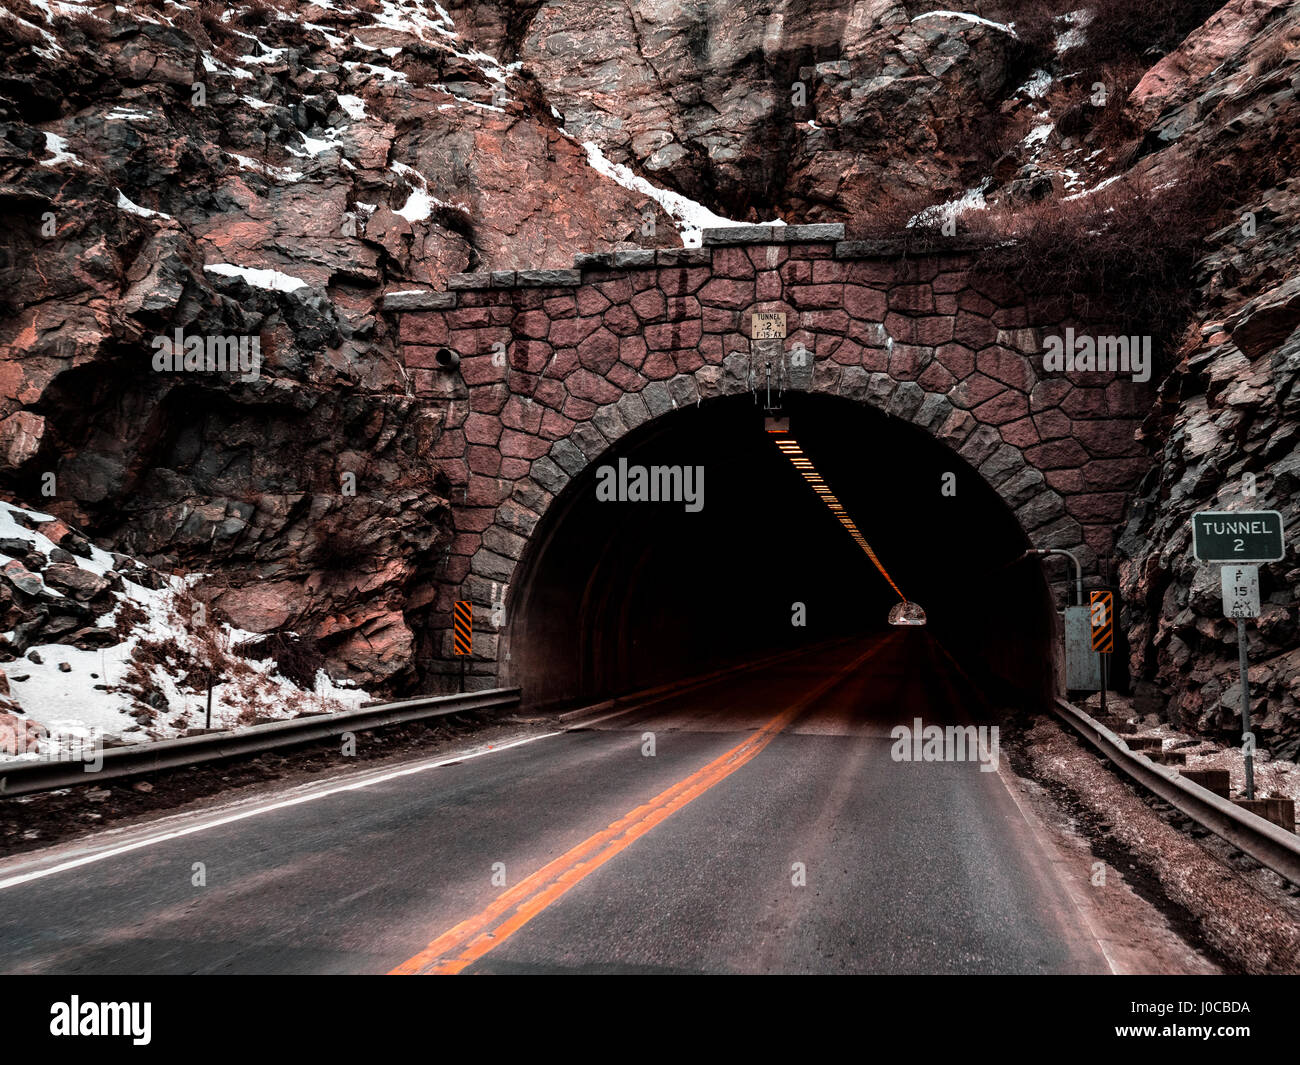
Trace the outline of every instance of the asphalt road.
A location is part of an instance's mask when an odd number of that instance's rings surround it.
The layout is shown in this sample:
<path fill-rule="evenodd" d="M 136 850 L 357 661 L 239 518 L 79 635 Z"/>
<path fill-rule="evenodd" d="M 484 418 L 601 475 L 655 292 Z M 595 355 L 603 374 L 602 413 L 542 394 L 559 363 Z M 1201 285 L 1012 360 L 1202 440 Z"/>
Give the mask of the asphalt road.
<path fill-rule="evenodd" d="M 12 973 L 507 973 L 728 972 L 1041 973 L 1110 971 L 1000 772 L 982 772 L 978 762 L 894 761 L 890 727 L 921 717 L 927 726 L 978 719 L 979 701 L 924 630 L 907 630 L 809 653 L 573 731 L 544 735 L 437 765 L 431 761 L 290 789 L 274 798 L 185 814 L 0 862 L 0 971 Z"/>

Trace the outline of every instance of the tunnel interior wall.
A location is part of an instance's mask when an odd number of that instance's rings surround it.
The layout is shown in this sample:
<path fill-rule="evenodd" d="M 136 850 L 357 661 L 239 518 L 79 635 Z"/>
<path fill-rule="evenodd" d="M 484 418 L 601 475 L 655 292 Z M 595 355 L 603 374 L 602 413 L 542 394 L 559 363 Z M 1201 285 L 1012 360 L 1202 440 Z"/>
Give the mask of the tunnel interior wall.
<path fill-rule="evenodd" d="M 593 700 L 709 671 L 720 664 L 847 635 L 881 631 L 897 595 L 777 448 L 752 397 L 744 395 L 683 408 L 645 425 L 602 455 L 558 498 L 540 523 L 512 581 L 503 644 L 509 681 L 523 687 L 531 704 Z M 926 609 L 931 631 L 971 676 L 1006 700 L 1040 698 L 1052 691 L 1051 594 L 1036 564 L 1015 564 L 1028 542 L 1005 502 L 961 459 L 915 427 L 860 404 L 833 397 L 799 394 L 785 397 L 792 433 L 856 521 L 899 589 Z M 598 499 L 597 484 L 621 463 L 627 468 L 693 467 L 703 476 L 698 511 L 680 501 L 636 502 Z"/>

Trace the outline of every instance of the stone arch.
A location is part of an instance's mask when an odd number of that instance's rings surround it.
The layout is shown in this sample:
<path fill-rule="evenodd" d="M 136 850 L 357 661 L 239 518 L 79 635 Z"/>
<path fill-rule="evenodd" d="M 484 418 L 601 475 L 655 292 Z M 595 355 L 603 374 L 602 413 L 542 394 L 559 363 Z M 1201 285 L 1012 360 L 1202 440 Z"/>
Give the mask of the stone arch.
<path fill-rule="evenodd" d="M 1048 330 L 1076 320 L 1065 301 L 1028 301 L 1001 282 L 974 274 L 971 256 L 956 249 L 919 256 L 843 240 L 842 226 L 707 230 L 702 249 L 638 250 L 579 257 L 574 269 L 459 275 L 449 280 L 449 292 L 394 293 L 384 306 L 401 314 L 402 351 L 417 397 L 447 405 L 434 458 L 445 464 L 459 498 L 452 558 L 432 616 L 447 677 L 458 671 L 450 653 L 449 612 L 453 598 L 470 598 L 478 611 L 475 669 L 480 687 L 495 680 L 500 605 L 508 601 L 515 569 L 539 521 L 569 482 L 631 431 L 677 407 L 745 391 L 750 362 L 766 349 L 749 335 L 751 313 L 779 310 L 789 323 L 784 348 L 802 345 L 811 356 L 805 367 L 788 367 L 793 391 L 844 397 L 914 425 L 958 455 L 996 492 L 1037 545 L 1078 550 L 1087 572 L 1110 543 L 1123 492 L 1146 468 L 1131 434 L 1143 403 L 1118 383 L 1043 377 L 1031 362 Z M 459 377 L 441 371 L 437 355 L 446 347 L 461 355 Z"/>

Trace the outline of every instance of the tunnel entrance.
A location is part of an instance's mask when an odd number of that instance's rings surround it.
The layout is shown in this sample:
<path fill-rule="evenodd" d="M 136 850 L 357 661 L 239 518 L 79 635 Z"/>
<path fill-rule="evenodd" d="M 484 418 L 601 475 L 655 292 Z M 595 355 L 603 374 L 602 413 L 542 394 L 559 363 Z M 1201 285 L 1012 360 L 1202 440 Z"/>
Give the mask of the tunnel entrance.
<path fill-rule="evenodd" d="M 531 705 L 600 698 L 709 671 L 729 662 L 844 635 L 884 631 L 899 597 L 765 431 L 762 410 L 748 394 L 712 399 L 671 411 L 628 433 L 571 481 L 538 523 L 511 582 L 500 664 L 504 680 L 522 686 Z M 783 410 L 798 441 L 907 598 L 924 608 L 928 631 L 996 698 L 1017 703 L 1038 700 L 1052 693 L 1055 608 L 1040 567 L 1014 564 L 1030 543 L 1007 504 L 966 462 L 919 427 L 843 397 L 787 392 Z M 647 501 L 633 485 L 648 476 L 672 498 Z"/>

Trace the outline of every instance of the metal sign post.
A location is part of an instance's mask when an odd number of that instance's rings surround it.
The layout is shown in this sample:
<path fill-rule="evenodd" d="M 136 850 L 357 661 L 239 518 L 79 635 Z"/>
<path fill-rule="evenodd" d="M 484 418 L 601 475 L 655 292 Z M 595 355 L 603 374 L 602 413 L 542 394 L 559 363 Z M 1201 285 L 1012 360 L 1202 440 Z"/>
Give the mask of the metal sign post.
<path fill-rule="evenodd" d="M 1101 670 L 1101 681 L 1099 705 L 1099 713 L 1104 716 L 1106 709 L 1106 693 L 1108 684 L 1109 656 L 1113 652 L 1114 638 L 1113 594 L 1109 591 L 1090 591 L 1092 642 L 1092 649 L 1100 654 Z"/>
<path fill-rule="evenodd" d="M 472 653 L 473 627 L 472 612 L 472 603 L 468 601 L 455 601 L 454 606 L 453 648 L 454 654 L 460 658 L 461 666 L 459 682 L 459 689 L 463 694 L 466 684 L 466 664 Z"/>
<path fill-rule="evenodd" d="M 1248 669 L 1248 639 L 1246 619 L 1259 617 L 1260 611 L 1260 591 L 1258 566 L 1254 565 L 1222 566 L 1220 573 L 1224 617 L 1235 619 L 1238 634 L 1243 746 L 1246 794 L 1247 800 L 1254 799 L 1253 750 L 1253 737 L 1250 720 L 1250 703 Z"/>
<path fill-rule="evenodd" d="M 1283 518 L 1278 511 L 1243 511 L 1199 512 L 1192 516 L 1193 552 L 1195 560 L 1219 565 L 1225 617 L 1235 619 L 1237 624 L 1242 709 L 1243 751 L 1247 799 L 1254 799 L 1253 759 L 1254 739 L 1250 722 L 1248 642 L 1246 619 L 1259 616 L 1260 604 L 1258 564 L 1281 561 L 1285 555 Z"/>

